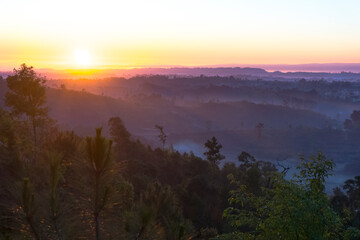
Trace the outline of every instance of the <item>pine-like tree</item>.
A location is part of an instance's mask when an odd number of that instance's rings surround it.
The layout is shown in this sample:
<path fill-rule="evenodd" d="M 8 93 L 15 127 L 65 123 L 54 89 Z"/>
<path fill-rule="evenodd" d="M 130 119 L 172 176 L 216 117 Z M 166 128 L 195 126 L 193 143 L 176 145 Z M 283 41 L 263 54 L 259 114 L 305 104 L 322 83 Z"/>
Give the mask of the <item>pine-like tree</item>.
<path fill-rule="evenodd" d="M 208 141 L 204 144 L 207 149 L 207 150 L 204 154 L 209 162 L 214 166 L 218 166 L 221 160 L 225 159 L 225 156 L 220 153 L 220 151 L 222 147 L 222 145 L 218 143 L 216 138 L 214 137 L 210 138 L 212 139 L 206 140 Z"/>
<path fill-rule="evenodd" d="M 90 174 L 93 178 L 93 211 L 93 222 L 94 220 L 96 238 L 97 240 L 101 239 L 100 224 L 99 217 L 101 213 L 108 201 L 110 190 L 110 186 L 105 182 L 107 173 L 111 170 L 111 155 L 112 141 L 107 139 L 101 135 L 102 129 L 97 127 L 95 137 L 87 137 L 86 142 L 87 158 L 89 166 Z"/>

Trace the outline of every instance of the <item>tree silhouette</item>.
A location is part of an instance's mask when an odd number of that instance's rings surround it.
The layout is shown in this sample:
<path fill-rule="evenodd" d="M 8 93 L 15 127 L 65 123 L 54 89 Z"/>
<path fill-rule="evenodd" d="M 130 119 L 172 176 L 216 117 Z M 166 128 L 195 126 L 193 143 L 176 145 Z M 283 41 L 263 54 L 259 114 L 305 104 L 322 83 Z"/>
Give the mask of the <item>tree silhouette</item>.
<path fill-rule="evenodd" d="M 345 181 L 343 188 L 347 193 L 348 194 L 350 203 L 350 207 L 357 212 L 359 212 L 360 208 L 360 176 L 355 176 L 354 179 L 349 179 Z"/>
<path fill-rule="evenodd" d="M 126 160 L 129 149 L 131 144 L 130 139 L 130 134 L 127 129 L 126 129 L 122 120 L 118 117 L 113 117 L 109 119 L 108 124 L 110 128 L 110 134 L 112 139 L 115 144 L 115 149 L 117 156 L 115 157 L 121 161 L 122 161 Z"/>
<path fill-rule="evenodd" d="M 29 178 L 25 178 L 23 179 L 22 190 L 22 194 L 21 205 L 24 215 L 25 219 L 29 226 L 35 239 L 40 240 L 41 238 L 34 221 L 34 214 L 36 213 L 37 209 L 35 205 L 34 196 L 34 192 L 31 186 L 30 187 L 30 182 Z"/>
<path fill-rule="evenodd" d="M 204 144 L 207 149 L 207 150 L 204 154 L 209 162 L 214 166 L 217 166 L 221 160 L 222 160 L 226 157 L 220 153 L 220 149 L 222 148 L 222 145 L 218 143 L 216 138 L 214 137 L 210 138 L 212 139 L 206 140 L 208 141 Z"/>
<path fill-rule="evenodd" d="M 86 142 L 87 158 L 91 175 L 93 176 L 94 180 L 93 193 L 94 191 L 93 202 L 93 218 L 95 226 L 95 232 L 97 240 L 101 239 L 100 227 L 99 216 L 106 204 L 109 196 L 109 191 L 110 189 L 108 185 L 104 184 L 104 178 L 106 177 L 106 173 L 111 169 L 109 169 L 111 162 L 111 153 L 112 141 L 107 139 L 101 135 L 102 129 L 97 127 L 95 137 L 87 137 Z"/>
<path fill-rule="evenodd" d="M 61 181 L 63 177 L 63 168 L 61 165 L 62 155 L 56 152 L 49 152 L 48 151 L 47 156 L 49 167 L 49 185 L 50 189 L 49 193 L 50 203 L 50 211 L 51 219 L 54 229 L 55 234 L 56 234 L 58 239 L 62 239 L 61 233 L 58 225 L 60 208 L 60 201 L 59 186 Z"/>
<path fill-rule="evenodd" d="M 349 130 L 352 129 L 359 130 L 360 128 L 360 111 L 358 111 L 354 110 L 350 116 L 350 119 L 346 119 L 344 123 L 344 128 Z"/>
<path fill-rule="evenodd" d="M 162 147 L 164 149 L 167 137 L 167 135 L 165 134 L 163 126 L 157 125 L 155 125 L 155 128 L 159 130 L 159 134 L 158 136 L 160 143 L 161 141 Z"/>
<path fill-rule="evenodd" d="M 45 85 L 46 79 L 36 74 L 32 66 L 28 67 L 26 64 L 22 64 L 19 69 L 14 69 L 14 75 L 8 76 L 6 80 L 9 91 L 6 94 L 5 98 L 6 105 L 12 109 L 12 113 L 16 116 L 20 117 L 24 115 L 30 119 L 32 126 L 33 135 L 34 139 L 35 151 L 37 147 L 37 128 L 40 123 L 39 122 L 42 117 L 46 116 L 47 113 L 47 109 L 44 105 L 46 100 Z"/>

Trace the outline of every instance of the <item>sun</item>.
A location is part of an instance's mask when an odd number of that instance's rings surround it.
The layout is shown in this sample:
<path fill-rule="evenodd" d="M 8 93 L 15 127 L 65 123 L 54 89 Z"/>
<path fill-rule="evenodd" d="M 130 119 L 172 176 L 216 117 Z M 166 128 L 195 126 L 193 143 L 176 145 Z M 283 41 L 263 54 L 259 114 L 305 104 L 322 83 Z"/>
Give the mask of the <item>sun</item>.
<path fill-rule="evenodd" d="M 90 64 L 90 55 L 88 51 L 83 49 L 76 49 L 74 52 L 74 56 L 76 63 L 82 66 L 86 66 Z"/>

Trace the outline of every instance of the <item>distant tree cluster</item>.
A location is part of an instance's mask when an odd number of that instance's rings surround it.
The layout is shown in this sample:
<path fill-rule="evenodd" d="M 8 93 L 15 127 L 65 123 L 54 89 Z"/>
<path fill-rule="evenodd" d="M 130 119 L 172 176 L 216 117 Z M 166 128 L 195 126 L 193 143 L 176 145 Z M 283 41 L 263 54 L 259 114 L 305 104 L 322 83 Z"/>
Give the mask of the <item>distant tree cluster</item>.
<path fill-rule="evenodd" d="M 360 130 L 360 111 L 354 110 L 350 116 L 350 119 L 346 119 L 344 123 L 344 128 L 350 130 Z"/>

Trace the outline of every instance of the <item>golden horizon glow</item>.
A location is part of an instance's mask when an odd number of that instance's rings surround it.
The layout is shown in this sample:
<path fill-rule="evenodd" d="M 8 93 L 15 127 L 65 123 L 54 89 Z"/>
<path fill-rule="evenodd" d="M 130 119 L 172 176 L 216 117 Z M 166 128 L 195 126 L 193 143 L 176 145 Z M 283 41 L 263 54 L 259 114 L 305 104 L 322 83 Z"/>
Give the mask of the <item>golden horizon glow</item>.
<path fill-rule="evenodd" d="M 303 0 L 285 1 L 281 0 L 267 1 L 200 0 L 196 1 L 184 0 L 179 2 L 163 0 L 146 1 L 142 0 L 124 1 L 107 0 L 101 1 L 84 0 L 72 1 L 68 0 L 56 1 L 37 0 L 33 1 L 19 0 L 2 2 L 0 45 L 0 69 L 12 69 L 24 62 L 37 68 L 67 69 L 72 68 L 106 68 L 106 66 L 130 66 L 134 67 L 174 65 L 191 66 L 238 64 L 293 64 L 316 63 L 360 63 L 360 34 L 357 30 L 360 26 L 360 16 L 357 10 L 360 6 L 360 2 L 352 0 L 346 2 L 327 0 Z M 74 62 L 74 52 L 76 48 L 88 50 L 85 54 Z"/>

